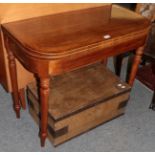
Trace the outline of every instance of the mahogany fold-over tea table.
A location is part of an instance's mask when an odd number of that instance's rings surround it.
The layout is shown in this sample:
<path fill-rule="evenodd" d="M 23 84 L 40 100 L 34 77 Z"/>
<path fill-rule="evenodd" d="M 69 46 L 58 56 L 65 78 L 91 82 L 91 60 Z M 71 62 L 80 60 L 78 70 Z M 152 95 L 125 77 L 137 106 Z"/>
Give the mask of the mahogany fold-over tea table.
<path fill-rule="evenodd" d="M 25 68 L 37 76 L 39 83 L 40 96 L 41 124 L 40 134 L 41 140 L 41 145 L 44 146 L 47 135 L 47 122 L 49 87 L 50 76 L 53 76 L 74 70 L 81 67 L 98 62 L 102 62 L 111 56 L 114 56 L 135 49 L 137 49 L 130 76 L 128 83 L 132 86 L 134 81 L 138 66 L 142 55 L 145 42 L 149 30 L 150 24 L 148 20 L 135 13 L 114 5 L 112 8 L 111 16 L 106 24 L 102 14 L 105 6 L 96 7 L 84 10 L 67 12 L 51 15 L 33 18 L 9 23 L 2 25 L 3 35 L 4 33 L 5 45 L 7 50 L 9 62 L 10 73 L 13 91 L 14 108 L 18 119 L 20 116 L 20 106 L 18 92 L 15 58 L 17 58 Z"/>

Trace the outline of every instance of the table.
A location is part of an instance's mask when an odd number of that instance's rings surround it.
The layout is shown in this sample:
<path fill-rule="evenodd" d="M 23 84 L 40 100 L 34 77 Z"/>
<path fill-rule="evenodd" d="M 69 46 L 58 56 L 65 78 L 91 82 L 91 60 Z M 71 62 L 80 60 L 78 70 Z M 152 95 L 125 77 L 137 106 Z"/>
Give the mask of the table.
<path fill-rule="evenodd" d="M 86 12 L 86 16 L 84 16 L 82 11 L 70 12 L 40 17 L 4 24 L 2 26 L 5 42 L 5 44 L 8 54 L 10 74 L 12 82 L 14 106 L 15 111 L 18 119 L 20 116 L 20 109 L 16 71 L 15 57 L 19 60 L 26 69 L 35 74 L 38 79 L 39 83 L 41 118 L 41 127 L 40 132 L 41 142 L 41 146 L 44 146 L 47 133 L 47 115 L 48 107 L 49 85 L 50 76 L 54 76 L 66 72 L 100 61 L 106 60 L 108 57 L 117 55 L 133 49 L 137 49 L 130 76 L 129 83 L 132 87 L 135 77 L 143 52 L 145 42 L 150 25 L 148 20 L 135 13 L 114 5 L 112 8 L 112 13 L 108 25 L 104 23 L 102 14 L 102 7 L 95 8 L 92 12 L 89 8 Z"/>

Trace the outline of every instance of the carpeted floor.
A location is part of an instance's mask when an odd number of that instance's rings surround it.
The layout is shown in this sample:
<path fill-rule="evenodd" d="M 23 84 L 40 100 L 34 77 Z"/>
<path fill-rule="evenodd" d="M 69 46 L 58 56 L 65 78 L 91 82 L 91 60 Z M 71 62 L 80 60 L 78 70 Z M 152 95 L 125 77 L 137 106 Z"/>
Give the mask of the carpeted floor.
<path fill-rule="evenodd" d="M 136 80 L 134 86 L 132 90 L 130 99 L 126 110 L 126 114 L 112 121 L 98 127 L 90 131 L 67 142 L 55 148 L 51 144 L 47 139 L 46 146 L 43 148 L 40 147 L 40 142 L 38 136 L 38 128 L 30 116 L 27 110 L 21 112 L 21 119 L 17 120 L 11 106 L 12 103 L 10 94 L 6 93 L 0 85 L 0 151 L 70 151 L 78 151 L 76 152 L 84 151 L 88 151 L 92 152 L 97 151 L 155 151 L 155 111 L 148 109 L 152 96 L 152 92 Z M 123 71 L 121 77 L 124 78 L 125 72 L 126 64 L 124 63 Z M 111 70 L 113 70 L 112 61 L 110 61 L 108 65 Z"/>

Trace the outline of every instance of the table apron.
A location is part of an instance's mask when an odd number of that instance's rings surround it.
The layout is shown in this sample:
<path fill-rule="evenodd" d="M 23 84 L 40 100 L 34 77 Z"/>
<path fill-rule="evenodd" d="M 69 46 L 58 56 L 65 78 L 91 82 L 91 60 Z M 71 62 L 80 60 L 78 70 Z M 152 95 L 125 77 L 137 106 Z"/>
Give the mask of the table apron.
<path fill-rule="evenodd" d="M 68 56 L 68 57 L 56 60 L 53 60 L 49 62 L 49 74 L 54 75 L 58 75 L 62 73 L 71 71 L 82 67 L 91 64 L 104 60 L 104 59 L 109 57 L 118 55 L 123 53 L 130 52 L 130 51 L 138 48 L 139 47 L 144 45 L 146 38 L 147 37 L 144 37 L 140 39 L 134 39 L 131 41 L 121 44 L 115 46 L 109 47 L 108 48 L 96 51 L 85 54 L 85 53 L 78 55 L 75 56 L 75 55 Z"/>

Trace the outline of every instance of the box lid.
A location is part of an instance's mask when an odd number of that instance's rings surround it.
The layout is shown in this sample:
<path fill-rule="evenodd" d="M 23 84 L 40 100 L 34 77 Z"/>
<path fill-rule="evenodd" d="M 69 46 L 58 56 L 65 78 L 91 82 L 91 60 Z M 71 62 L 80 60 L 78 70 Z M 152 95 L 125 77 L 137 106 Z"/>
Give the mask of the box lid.
<path fill-rule="evenodd" d="M 124 93 L 129 92 L 131 88 L 130 87 L 129 85 L 123 82 L 115 75 L 101 64 L 94 64 L 96 65 L 91 65 L 84 68 L 73 71 L 62 75 L 56 76 L 51 78 L 50 85 L 49 106 L 49 113 L 51 117 L 55 120 L 61 119 L 75 113 L 93 106 L 104 102 Z M 35 83 L 28 85 L 28 90 L 33 94 L 36 99 L 38 99 L 37 88 Z"/>

